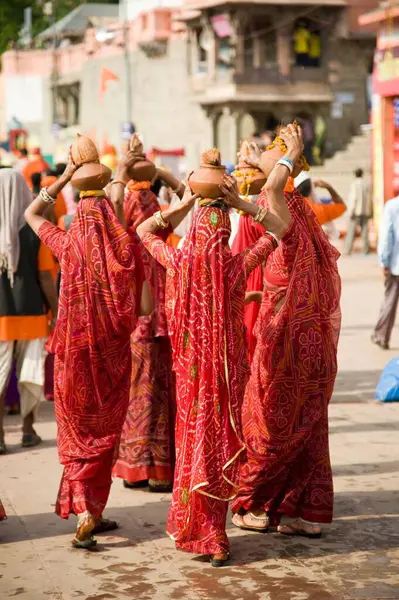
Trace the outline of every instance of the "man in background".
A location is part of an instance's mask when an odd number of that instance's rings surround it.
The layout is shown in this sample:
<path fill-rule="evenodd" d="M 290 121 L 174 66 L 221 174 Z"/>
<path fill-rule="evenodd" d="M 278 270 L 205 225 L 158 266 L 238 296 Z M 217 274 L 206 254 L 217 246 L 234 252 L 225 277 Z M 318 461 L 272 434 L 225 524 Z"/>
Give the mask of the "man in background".
<path fill-rule="evenodd" d="M 369 254 L 369 222 L 373 215 L 373 209 L 371 193 L 371 189 L 369 183 L 365 181 L 363 170 L 359 168 L 355 172 L 355 178 L 350 187 L 348 202 L 348 208 L 349 218 L 348 229 L 346 237 L 346 253 L 351 254 L 353 247 L 357 227 L 360 227 L 363 241 L 363 250 L 364 254 Z"/>
<path fill-rule="evenodd" d="M 309 30 L 304 22 L 300 21 L 295 29 L 294 34 L 294 44 L 295 54 L 296 66 L 303 67 L 309 66 L 309 50 L 310 34 Z"/>
<path fill-rule="evenodd" d="M 378 246 L 378 253 L 385 279 L 385 290 L 384 299 L 381 307 L 379 319 L 371 339 L 374 344 L 385 350 L 389 350 L 389 343 L 393 327 L 394 327 L 399 296 L 399 196 L 385 203 Z"/>
<path fill-rule="evenodd" d="M 28 152 L 26 148 L 22 148 L 19 155 L 18 159 L 14 167 L 18 172 L 22 172 L 25 167 L 28 163 L 29 161 L 28 156 Z"/>
<path fill-rule="evenodd" d="M 24 177 L 26 182 L 31 190 L 32 187 L 31 177 L 33 173 L 42 173 L 46 172 L 50 170 L 50 166 L 45 160 L 42 155 L 40 147 L 36 147 L 31 150 L 31 157 L 25 165 L 21 172 Z"/>
<path fill-rule="evenodd" d="M 307 202 L 315 214 L 318 221 L 323 228 L 334 220 L 342 216 L 346 210 L 346 206 L 342 198 L 332 185 L 322 180 L 318 180 L 313 183 L 309 175 L 305 172 L 295 179 L 295 186 Z M 320 188 L 326 190 L 329 194 L 331 199 L 329 203 L 321 202 L 318 198 L 314 188 Z"/>

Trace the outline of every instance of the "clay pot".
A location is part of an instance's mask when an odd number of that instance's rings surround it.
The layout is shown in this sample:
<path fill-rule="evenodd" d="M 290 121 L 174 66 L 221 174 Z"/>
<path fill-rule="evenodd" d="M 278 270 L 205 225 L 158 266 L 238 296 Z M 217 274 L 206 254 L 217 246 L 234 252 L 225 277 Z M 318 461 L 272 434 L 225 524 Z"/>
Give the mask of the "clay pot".
<path fill-rule="evenodd" d="M 203 198 L 216 199 L 222 197 L 222 193 L 220 188 L 226 169 L 224 166 L 205 165 L 201 165 L 199 169 L 193 172 L 190 176 L 188 182 L 192 191 L 196 194 Z"/>
<path fill-rule="evenodd" d="M 237 181 L 240 194 L 243 195 L 258 195 L 260 192 L 266 181 L 266 177 L 262 171 L 252 167 L 243 161 L 239 161 L 236 170 L 233 174 Z"/>
<path fill-rule="evenodd" d="M 77 134 L 76 138 L 71 146 L 71 153 L 72 159 L 76 166 L 80 166 L 84 164 L 98 162 L 99 160 L 99 154 L 96 146 L 92 140 L 89 137 Z"/>
<path fill-rule="evenodd" d="M 143 159 L 135 163 L 133 167 L 129 169 L 128 173 L 130 178 L 136 181 L 152 181 L 156 174 L 156 168 L 154 164 L 143 157 Z"/>
<path fill-rule="evenodd" d="M 278 160 L 279 160 L 283 157 L 285 153 L 281 150 L 279 146 L 276 146 L 271 149 L 265 150 L 262 154 L 260 160 L 260 167 L 262 171 L 267 178 L 269 176 Z"/>
<path fill-rule="evenodd" d="M 110 169 L 98 162 L 93 163 L 85 164 L 76 170 L 71 180 L 72 185 L 80 191 L 97 190 L 104 189 L 111 179 L 112 173 Z"/>
<path fill-rule="evenodd" d="M 156 168 L 154 164 L 150 161 L 146 159 L 144 152 L 142 143 L 139 136 L 137 134 L 133 134 L 130 140 L 129 145 L 130 150 L 140 159 L 134 165 L 128 172 L 130 178 L 136 181 L 152 181 L 155 176 L 156 172 Z"/>
<path fill-rule="evenodd" d="M 264 151 L 261 156 L 260 161 L 260 168 L 267 178 L 273 169 L 278 160 L 280 160 L 285 154 L 285 152 L 281 150 L 278 145 L 270 149 Z M 302 170 L 302 163 L 297 163 L 294 167 L 291 177 L 296 178 Z"/>

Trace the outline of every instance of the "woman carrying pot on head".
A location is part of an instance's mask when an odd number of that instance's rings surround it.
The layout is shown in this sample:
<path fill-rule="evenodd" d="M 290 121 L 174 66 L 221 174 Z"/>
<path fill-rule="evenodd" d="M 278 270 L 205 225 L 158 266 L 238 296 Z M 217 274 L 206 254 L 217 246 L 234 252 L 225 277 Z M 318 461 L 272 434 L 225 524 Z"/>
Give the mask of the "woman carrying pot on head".
<path fill-rule="evenodd" d="M 147 286 L 143 279 L 143 269 L 139 248 L 135 239 L 125 231 L 120 222 L 124 220 L 123 204 L 108 199 L 103 190 L 90 188 L 82 193 L 75 218 L 68 232 L 63 231 L 42 216 L 49 204 L 54 203 L 57 195 L 76 173 L 77 167 L 70 158 L 66 169 L 60 179 L 42 191 L 25 212 L 26 220 L 57 258 L 61 269 L 61 287 L 57 323 L 47 345 L 47 350 L 55 355 L 54 399 L 58 432 L 58 448 L 60 460 L 64 467 L 56 507 L 57 514 L 64 519 L 73 514 L 78 516 L 77 532 L 72 544 L 78 548 L 89 548 L 95 545 L 94 534 L 116 528 L 118 523 L 102 518 L 110 491 L 112 468 L 128 406 L 131 368 L 130 338 L 139 314 L 149 314 L 153 309 Z M 131 159 L 129 153 L 122 162 L 114 189 L 124 188 Z M 79 171 L 92 167 L 106 173 L 106 168 L 96 162 L 82 167 Z"/>
<path fill-rule="evenodd" d="M 165 309 L 165 283 L 166 273 L 164 267 L 150 255 L 145 248 L 141 246 L 142 257 L 149 273 L 148 277 L 154 302 L 154 309 L 151 315 L 140 317 L 133 333 L 131 342 L 132 356 L 132 371 L 129 406 L 125 423 L 123 427 L 118 459 L 113 470 L 113 475 L 123 479 L 125 488 L 149 487 L 152 492 L 169 492 L 172 488 L 175 456 L 174 441 L 175 413 L 175 379 L 172 367 L 172 351 L 167 329 Z M 136 232 L 138 226 L 161 209 L 156 196 L 152 189 L 151 181 L 139 181 L 129 180 L 124 200 L 124 210 L 127 228 L 132 232 Z M 186 187 L 169 172 L 158 169 L 156 173 L 157 180 L 166 181 L 181 199 Z M 167 241 L 172 229 L 168 229 L 158 232 L 162 239 Z"/>
<path fill-rule="evenodd" d="M 289 242 L 281 245 L 266 263 L 264 279 L 264 296 L 256 328 L 257 341 L 249 382 L 246 389 L 242 419 L 247 458 L 241 469 L 239 493 L 232 504 L 235 526 L 265 532 L 271 524 L 278 524 L 283 514 L 295 519 L 290 525 L 278 526 L 281 534 L 321 537 L 321 524 L 332 522 L 333 490 L 328 437 L 328 409 L 337 370 L 337 346 L 340 327 L 340 279 L 337 267 L 338 251 L 330 245 L 314 213 L 289 180 L 289 176 L 298 164 L 298 153 L 292 150 L 302 143 L 301 132 L 292 125 L 279 134 L 287 149 L 285 156 L 268 177 L 265 190 L 258 201 L 286 221 L 291 221 Z M 262 167 L 262 161 L 256 165 Z"/>
<path fill-rule="evenodd" d="M 213 566 L 222 566 L 229 557 L 229 544 L 225 530 L 228 503 L 237 493 L 240 456 L 245 447 L 241 435 L 241 404 L 249 372 L 244 339 L 243 316 L 246 280 L 251 271 L 275 250 L 281 237 L 284 246 L 287 226 L 282 220 L 261 207 L 254 206 L 240 199 L 236 182 L 232 177 L 221 176 L 219 190 L 222 200 L 201 199 L 191 227 L 181 249 L 172 248 L 155 234 L 160 229 L 173 226 L 187 214 L 197 200 L 188 189 L 179 207 L 157 213 L 138 227 L 137 232 L 145 247 L 166 269 L 166 308 L 177 386 L 176 464 L 172 502 L 166 531 L 175 542 L 177 549 L 209 556 Z M 233 257 L 229 248 L 230 226 L 229 211 L 231 207 L 247 212 L 267 230 L 254 246 Z M 220 153 L 214 150 L 203 153 L 201 169 L 204 181 L 211 169 L 220 168 Z"/>

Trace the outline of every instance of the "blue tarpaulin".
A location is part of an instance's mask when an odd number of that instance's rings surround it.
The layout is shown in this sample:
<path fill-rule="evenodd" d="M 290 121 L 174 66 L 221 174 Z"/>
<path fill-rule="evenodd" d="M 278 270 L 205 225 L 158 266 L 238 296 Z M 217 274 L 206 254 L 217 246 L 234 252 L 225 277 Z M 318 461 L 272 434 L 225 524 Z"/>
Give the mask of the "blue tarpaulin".
<path fill-rule="evenodd" d="M 382 402 L 392 402 L 399 401 L 399 356 L 389 362 L 382 372 L 376 391 L 376 398 Z"/>

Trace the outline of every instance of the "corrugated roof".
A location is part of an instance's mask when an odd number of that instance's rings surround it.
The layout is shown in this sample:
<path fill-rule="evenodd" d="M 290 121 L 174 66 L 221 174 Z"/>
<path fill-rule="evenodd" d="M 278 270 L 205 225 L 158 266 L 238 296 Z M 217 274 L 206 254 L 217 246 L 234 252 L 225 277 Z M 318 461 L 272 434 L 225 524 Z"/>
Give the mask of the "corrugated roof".
<path fill-rule="evenodd" d="M 119 8 L 117 4 L 88 3 L 80 5 L 54 24 L 55 25 L 48 28 L 36 37 L 40 39 L 53 37 L 55 34 L 60 35 L 73 34 L 77 35 L 84 32 L 90 22 L 94 19 L 114 19 L 118 18 Z"/>

